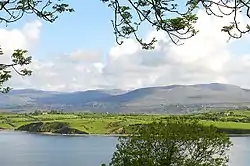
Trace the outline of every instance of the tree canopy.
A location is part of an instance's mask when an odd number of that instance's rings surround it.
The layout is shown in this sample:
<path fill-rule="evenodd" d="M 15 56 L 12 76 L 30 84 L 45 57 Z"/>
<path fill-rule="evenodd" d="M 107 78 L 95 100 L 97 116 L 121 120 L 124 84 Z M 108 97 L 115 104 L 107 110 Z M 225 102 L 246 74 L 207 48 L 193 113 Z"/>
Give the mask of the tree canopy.
<path fill-rule="evenodd" d="M 250 31 L 250 24 L 241 25 L 244 24 L 238 20 L 239 14 L 242 13 L 246 18 L 250 19 L 250 2 L 247 0 L 188 0 L 184 1 L 176 0 L 128 0 L 124 1 L 118 0 L 101 0 L 109 6 L 114 12 L 114 18 L 112 22 L 117 43 L 122 45 L 123 39 L 133 37 L 141 44 L 143 49 L 153 49 L 156 39 L 154 38 L 149 42 L 145 42 L 142 38 L 138 36 L 138 32 L 143 23 L 149 24 L 157 30 L 163 31 L 167 33 L 172 42 L 178 45 L 183 44 L 183 40 L 195 36 L 199 30 L 195 28 L 195 24 L 198 19 L 197 14 L 197 9 L 204 9 L 208 15 L 212 15 L 218 17 L 231 16 L 232 20 L 229 24 L 222 27 L 221 31 L 228 33 L 230 38 L 241 38 L 242 36 Z"/>
<path fill-rule="evenodd" d="M 128 137 L 120 137 L 117 146 L 117 151 L 113 155 L 111 162 L 108 164 L 111 166 L 160 166 L 209 166 L 225 166 L 228 162 L 228 150 L 232 144 L 230 141 L 228 136 L 222 133 L 217 132 L 216 128 L 212 126 L 205 127 L 195 121 L 180 119 L 171 119 L 163 122 L 143 125 L 135 132 Z"/>

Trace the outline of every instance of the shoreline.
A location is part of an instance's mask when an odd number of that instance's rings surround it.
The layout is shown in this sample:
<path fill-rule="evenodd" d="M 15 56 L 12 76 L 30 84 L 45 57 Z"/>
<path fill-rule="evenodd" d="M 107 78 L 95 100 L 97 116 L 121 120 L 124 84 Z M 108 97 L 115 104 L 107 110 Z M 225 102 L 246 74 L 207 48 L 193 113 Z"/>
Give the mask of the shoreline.
<path fill-rule="evenodd" d="M 87 134 L 62 134 L 58 133 L 46 132 L 35 132 L 23 131 L 11 129 L 0 129 L 0 132 L 4 131 L 9 132 L 15 132 L 26 133 L 40 135 L 55 136 L 72 136 L 79 137 L 94 136 L 109 137 L 113 137 L 128 136 L 128 134 L 100 134 L 102 133 L 98 134 L 93 134 L 95 133 Z"/>
<path fill-rule="evenodd" d="M 76 137 L 85 137 L 92 136 L 107 137 L 116 137 L 125 136 L 129 136 L 125 134 L 61 134 L 57 133 L 45 132 L 27 132 L 25 133 L 36 134 L 51 136 L 61 136 Z"/>
<path fill-rule="evenodd" d="M 0 129 L 0 132 L 5 131 L 13 132 L 17 132 L 33 134 L 39 135 L 52 136 L 60 136 L 77 137 L 81 137 L 92 136 L 109 137 L 118 137 L 127 136 L 130 134 L 100 134 L 102 133 L 97 134 L 91 133 L 93 134 L 64 134 L 48 132 L 36 132 L 22 131 L 11 129 Z M 250 137 L 250 134 L 228 134 L 229 137 Z"/>
<path fill-rule="evenodd" d="M 250 134 L 228 134 L 229 137 L 250 137 Z"/>

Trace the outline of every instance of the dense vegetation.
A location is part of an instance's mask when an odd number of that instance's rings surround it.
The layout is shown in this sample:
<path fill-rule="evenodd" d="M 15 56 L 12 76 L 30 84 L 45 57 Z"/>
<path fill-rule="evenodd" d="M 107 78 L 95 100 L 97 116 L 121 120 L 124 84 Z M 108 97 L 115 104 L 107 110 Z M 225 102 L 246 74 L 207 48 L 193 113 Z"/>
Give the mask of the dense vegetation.
<path fill-rule="evenodd" d="M 166 121 L 171 118 L 180 116 L 186 119 L 191 119 L 198 120 L 202 124 L 207 126 L 212 125 L 218 127 L 220 131 L 226 132 L 232 134 L 250 134 L 250 110 L 242 110 L 240 111 L 235 111 L 213 112 L 204 113 L 187 115 L 164 115 L 142 114 L 119 114 L 97 113 L 65 113 L 54 111 L 48 112 L 44 112 L 36 111 L 32 113 L 0 113 L 0 128 L 9 129 L 25 130 L 22 128 L 28 129 L 32 129 L 31 131 L 40 132 L 54 132 L 59 128 L 55 128 L 56 124 L 65 126 L 71 130 L 74 130 L 76 133 L 81 132 L 92 134 L 123 134 L 130 133 L 131 130 L 139 125 L 143 124 L 147 124 L 153 122 Z M 37 131 L 33 129 L 26 125 L 28 124 L 39 124 L 43 127 Z M 74 133 L 73 131 L 69 132 L 68 130 L 66 131 L 70 133 Z M 47 129 L 48 125 L 51 129 Z"/>
<path fill-rule="evenodd" d="M 147 124 L 139 127 L 136 132 L 134 132 L 128 137 L 120 137 L 117 147 L 117 151 L 113 155 L 112 159 L 109 166 L 141 166 L 139 165 L 148 166 L 174 166 L 178 165 L 185 166 L 223 166 L 228 164 L 228 150 L 232 144 L 226 134 L 218 132 L 216 128 L 212 126 L 204 126 L 193 120 L 181 118 L 172 118 L 164 122 Z"/>
<path fill-rule="evenodd" d="M 20 131 L 38 132 L 47 132 L 51 133 L 66 134 L 86 134 L 88 133 L 78 130 L 79 129 L 70 128 L 68 124 L 63 122 L 35 122 L 37 123 L 32 123 L 21 126 L 16 129 Z"/>

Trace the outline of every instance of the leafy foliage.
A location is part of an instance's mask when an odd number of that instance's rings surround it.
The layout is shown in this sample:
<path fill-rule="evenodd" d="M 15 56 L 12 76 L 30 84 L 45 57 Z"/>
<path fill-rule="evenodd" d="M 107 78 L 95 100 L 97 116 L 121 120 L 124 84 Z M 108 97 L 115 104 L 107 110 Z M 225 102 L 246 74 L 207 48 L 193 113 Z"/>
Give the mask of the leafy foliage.
<path fill-rule="evenodd" d="M 241 21 L 239 21 L 241 16 L 238 15 L 241 14 L 245 17 L 249 19 L 250 19 L 250 2 L 246 0 L 220 0 L 216 1 L 210 0 L 200 0 L 200 3 L 202 7 L 204 7 L 208 15 L 213 15 L 217 17 L 232 16 L 232 20 L 229 24 L 222 27 L 221 31 L 224 32 L 228 33 L 229 37 L 238 39 L 242 37 L 242 35 L 247 33 L 250 32 L 250 25 Z"/>
<path fill-rule="evenodd" d="M 166 32 L 173 43 L 178 44 L 183 44 L 181 40 L 190 38 L 197 34 L 198 30 L 194 26 L 198 18 L 196 14 L 198 8 L 203 8 L 208 15 L 212 15 L 218 17 L 222 17 L 231 15 L 233 19 L 232 20 L 229 25 L 224 25 L 220 31 L 228 33 L 230 38 L 241 38 L 243 34 L 250 32 L 250 25 L 247 24 L 245 25 L 237 19 L 240 12 L 245 14 L 243 15 L 250 19 L 250 2 L 246 0 L 220 0 L 216 1 L 212 0 L 187 0 L 185 4 L 183 1 L 173 0 L 129 0 L 125 1 L 117 0 L 101 0 L 102 2 L 107 3 L 110 8 L 114 11 L 114 18 L 112 22 L 117 43 L 122 44 L 124 39 L 134 36 L 137 41 L 141 44 L 143 49 L 153 49 L 156 41 L 154 37 L 150 42 L 146 42 L 141 38 L 139 37 L 138 33 L 143 25 L 143 23 L 147 23 L 156 29 Z"/>
<path fill-rule="evenodd" d="M 67 4 L 62 2 L 64 0 L 7 0 L 3 1 L 0 1 L 0 23 L 6 23 L 6 27 L 10 23 L 18 21 L 26 15 L 35 15 L 40 18 L 48 22 L 52 23 L 58 18 L 58 14 L 65 12 L 72 12 L 75 10 Z M 8 92 L 11 89 L 8 87 L 4 88 L 2 85 L 12 77 L 10 68 L 14 70 L 18 74 L 22 76 L 30 76 L 32 73 L 32 71 L 22 67 L 27 65 L 31 63 L 31 56 L 26 57 L 27 50 L 21 50 L 19 49 L 14 51 L 11 58 L 13 62 L 10 64 L 0 63 L 0 91 L 4 93 Z M 0 55 L 3 55 L 1 48 L 0 49 Z M 20 71 L 16 68 L 21 68 Z"/>
<path fill-rule="evenodd" d="M 185 39 L 189 38 L 193 36 L 197 33 L 193 25 L 198 19 L 192 12 L 197 6 L 192 3 L 187 3 L 187 10 L 182 12 L 178 8 L 179 4 L 172 0 L 127 0 L 129 4 L 121 4 L 119 0 L 102 0 L 103 2 L 108 3 L 108 6 L 114 10 L 114 20 L 112 20 L 112 24 L 114 29 L 114 33 L 118 44 L 122 44 L 124 42 L 119 40 L 123 38 L 129 38 L 132 34 L 141 45 L 143 49 L 153 49 L 156 39 L 154 38 L 149 42 L 145 42 L 139 37 L 137 33 L 140 27 L 144 22 L 148 23 L 158 30 L 162 30 L 166 32 L 172 41 L 177 45 L 180 39 Z"/>
<path fill-rule="evenodd" d="M 11 57 L 12 63 L 8 64 L 0 64 L 0 90 L 2 93 L 6 93 L 11 89 L 8 87 L 4 88 L 3 85 L 6 81 L 7 81 L 12 77 L 11 73 L 11 69 L 12 69 L 18 74 L 22 76 L 30 76 L 32 73 L 32 71 L 24 67 L 31 63 L 32 58 L 30 57 L 32 56 L 26 56 L 27 51 L 25 50 L 15 50 Z M 18 68 L 20 69 L 17 69 Z"/>
<path fill-rule="evenodd" d="M 129 137 L 120 137 L 116 152 L 114 154 L 110 166 L 138 166 L 142 165 L 147 166 L 159 166 L 163 165 L 170 166 L 176 166 L 180 165 L 185 166 L 223 166 L 228 164 L 228 156 L 227 152 L 232 144 L 230 141 L 228 136 L 222 133 L 217 132 L 217 130 L 214 126 L 205 127 L 195 121 L 185 120 L 181 118 L 179 119 L 170 119 L 162 124 L 162 122 L 143 125 Z"/>
<path fill-rule="evenodd" d="M 68 12 L 72 12 L 75 10 L 68 5 L 69 4 L 63 3 L 62 4 L 63 0 L 6 0 L 0 2 L 0 22 L 5 22 L 6 24 L 8 23 L 15 22 L 19 20 L 24 16 L 28 14 L 34 14 L 38 17 L 44 20 L 52 23 L 53 22 L 58 18 L 58 13 Z"/>

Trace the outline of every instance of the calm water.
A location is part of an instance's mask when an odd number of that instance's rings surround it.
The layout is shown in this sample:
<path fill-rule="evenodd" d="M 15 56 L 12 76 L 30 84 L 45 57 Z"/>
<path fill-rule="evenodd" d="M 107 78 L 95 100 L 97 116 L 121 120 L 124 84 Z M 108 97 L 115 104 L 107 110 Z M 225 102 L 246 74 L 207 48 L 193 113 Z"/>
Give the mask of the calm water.
<path fill-rule="evenodd" d="M 5 132 L 0 132 L 0 166 L 99 166 L 103 163 L 108 163 L 112 155 L 115 150 L 115 146 L 117 142 L 117 139 L 113 137 L 97 137 L 93 136 L 79 137 L 55 136 L 51 136 L 39 135 L 15 132 L 7 132 L 3 131 Z M 234 144 L 230 153 L 231 154 L 230 161 L 230 166 L 249 166 L 250 160 L 250 137 L 233 137 L 232 140 Z"/>

